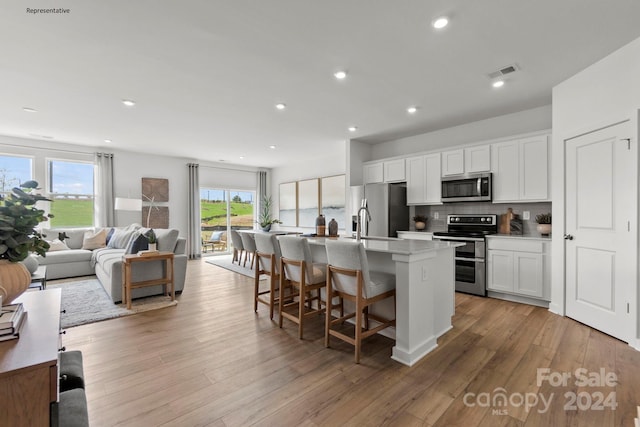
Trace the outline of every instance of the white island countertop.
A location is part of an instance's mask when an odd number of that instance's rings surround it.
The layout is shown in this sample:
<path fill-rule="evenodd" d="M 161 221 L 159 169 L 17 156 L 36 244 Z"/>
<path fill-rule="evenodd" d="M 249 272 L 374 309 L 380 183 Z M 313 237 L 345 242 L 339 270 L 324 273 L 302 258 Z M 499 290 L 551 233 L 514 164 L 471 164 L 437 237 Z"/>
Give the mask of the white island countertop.
<path fill-rule="evenodd" d="M 364 238 L 360 241 L 363 245 L 366 251 L 371 252 L 375 252 L 404 255 L 411 255 L 431 252 L 460 246 L 464 246 L 464 243 L 447 241 L 436 241 L 401 239 L 393 238 L 373 237 L 371 238 Z M 327 239 L 336 240 L 337 238 L 322 237 L 307 237 L 309 243 L 313 245 L 323 245 Z M 338 237 L 337 239 L 343 241 L 357 241 L 353 238 L 343 237 Z"/>

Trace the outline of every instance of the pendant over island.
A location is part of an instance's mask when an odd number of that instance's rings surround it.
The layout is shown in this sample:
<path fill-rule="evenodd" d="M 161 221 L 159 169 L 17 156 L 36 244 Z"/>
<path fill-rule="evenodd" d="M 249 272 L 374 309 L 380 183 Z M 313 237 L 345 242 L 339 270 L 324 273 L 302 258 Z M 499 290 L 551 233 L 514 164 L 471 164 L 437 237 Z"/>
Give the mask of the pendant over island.
<path fill-rule="evenodd" d="M 388 328 L 380 332 L 395 340 L 391 358 L 410 367 L 438 346 L 436 339 L 452 328 L 451 319 L 455 311 L 455 265 L 454 258 L 455 248 L 465 244 L 454 242 L 407 240 L 389 238 L 367 237 L 361 240 L 366 251 L 370 269 L 396 274 L 396 305 L 395 310 L 396 324 L 395 328 Z M 324 245 L 327 238 L 322 237 L 308 238 L 314 260 L 327 263 Z M 387 316 L 393 316 L 393 308 L 390 299 L 374 305 L 373 312 Z"/>

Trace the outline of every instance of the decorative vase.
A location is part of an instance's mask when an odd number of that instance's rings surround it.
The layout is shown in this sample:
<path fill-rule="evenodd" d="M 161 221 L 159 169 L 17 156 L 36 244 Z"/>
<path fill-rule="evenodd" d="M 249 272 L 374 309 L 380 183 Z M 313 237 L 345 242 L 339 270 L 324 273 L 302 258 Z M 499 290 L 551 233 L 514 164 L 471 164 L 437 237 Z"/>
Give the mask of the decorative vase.
<path fill-rule="evenodd" d="M 319 236 L 324 236 L 325 234 L 325 226 L 326 224 L 324 215 L 320 214 L 316 219 L 316 235 Z"/>
<path fill-rule="evenodd" d="M 151 251 L 156 251 L 157 249 L 157 243 L 149 243 L 148 245 L 148 249 Z"/>
<path fill-rule="evenodd" d="M 5 305 L 9 304 L 26 290 L 29 286 L 31 282 L 31 275 L 25 266 L 20 262 L 11 262 L 8 260 L 0 260 L 0 294 L 2 297 L 2 304 Z"/>
<path fill-rule="evenodd" d="M 542 236 L 549 236 L 551 232 L 551 224 L 538 224 L 537 227 L 537 231 L 541 233 Z"/>
<path fill-rule="evenodd" d="M 329 236 L 337 236 L 338 234 L 338 224 L 334 217 L 332 218 L 328 225 L 328 228 Z"/>
<path fill-rule="evenodd" d="M 261 226 L 262 231 L 267 232 L 269 232 L 271 228 L 272 224 L 267 224 L 266 226 L 262 227 Z"/>
<path fill-rule="evenodd" d="M 31 274 L 35 273 L 39 266 L 37 259 L 33 256 L 30 255 L 21 262 L 23 263 L 29 272 Z"/>
<path fill-rule="evenodd" d="M 424 230 L 426 227 L 426 223 L 421 221 L 416 221 L 415 224 L 415 229 L 418 230 Z"/>

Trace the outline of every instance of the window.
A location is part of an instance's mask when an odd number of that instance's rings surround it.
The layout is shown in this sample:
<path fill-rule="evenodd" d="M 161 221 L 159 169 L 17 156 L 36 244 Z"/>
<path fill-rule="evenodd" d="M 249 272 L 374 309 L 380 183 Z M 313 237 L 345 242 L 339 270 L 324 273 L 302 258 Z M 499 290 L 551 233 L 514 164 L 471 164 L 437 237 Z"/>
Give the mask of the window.
<path fill-rule="evenodd" d="M 231 239 L 227 239 L 227 232 L 231 229 L 253 229 L 255 221 L 254 209 L 255 197 L 255 192 L 249 191 L 240 191 L 220 189 L 201 188 L 200 193 L 201 205 L 201 229 L 203 245 L 203 252 L 208 252 L 210 248 L 212 253 L 218 250 L 226 252 L 231 249 Z M 221 237 L 225 240 L 224 244 L 211 244 L 211 239 L 218 232 L 222 232 Z"/>
<path fill-rule="evenodd" d="M 50 211 L 55 216 L 50 221 L 50 227 L 71 227 L 92 226 L 94 218 L 94 163 L 54 160 L 49 160 L 47 165 L 48 169 L 48 185 L 47 190 L 49 197 L 52 201 Z"/>
<path fill-rule="evenodd" d="M 28 157 L 20 157 L 16 156 L 0 155 L 0 193 L 3 195 L 7 195 L 11 193 L 11 189 L 18 186 L 27 181 L 32 179 L 32 159 Z"/>

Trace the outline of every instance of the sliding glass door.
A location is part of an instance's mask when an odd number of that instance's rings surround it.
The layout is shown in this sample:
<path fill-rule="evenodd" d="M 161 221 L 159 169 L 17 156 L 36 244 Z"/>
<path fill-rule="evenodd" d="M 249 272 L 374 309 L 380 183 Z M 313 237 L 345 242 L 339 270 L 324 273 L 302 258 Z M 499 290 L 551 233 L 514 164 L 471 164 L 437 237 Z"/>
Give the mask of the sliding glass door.
<path fill-rule="evenodd" d="M 220 254 L 228 254 L 234 249 L 229 233 L 231 229 L 253 229 L 255 222 L 255 192 L 224 189 L 206 188 L 200 188 L 202 251 L 203 255 Z"/>

